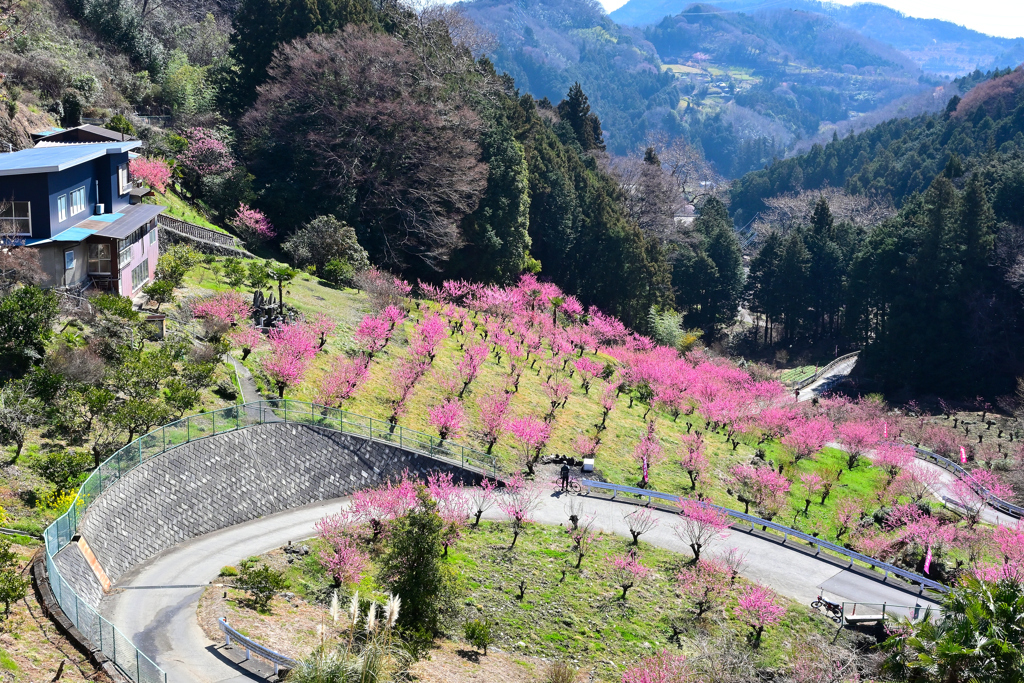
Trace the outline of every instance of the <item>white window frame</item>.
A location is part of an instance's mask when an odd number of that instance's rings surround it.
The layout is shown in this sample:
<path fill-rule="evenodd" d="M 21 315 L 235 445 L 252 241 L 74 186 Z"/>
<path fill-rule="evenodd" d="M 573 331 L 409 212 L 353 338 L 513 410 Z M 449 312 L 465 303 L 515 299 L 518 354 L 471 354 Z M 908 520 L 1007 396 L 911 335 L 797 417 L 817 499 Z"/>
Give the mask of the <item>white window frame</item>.
<path fill-rule="evenodd" d="M 88 269 L 89 274 L 106 275 L 111 275 L 113 268 L 111 243 L 106 242 L 100 243 L 90 243 L 87 261 Z M 106 261 L 108 264 L 108 271 L 94 270 L 92 264 L 94 261 L 98 264 Z M 107 250 L 107 258 L 101 258 L 98 252 L 105 246 Z M 97 257 L 93 258 L 92 253 L 93 247 L 97 248 Z"/>
<path fill-rule="evenodd" d="M 149 259 L 147 258 L 131 270 L 132 286 L 132 292 L 136 291 L 148 283 L 149 279 Z M 136 274 L 138 272 L 144 268 L 144 277 L 137 279 Z"/>
<path fill-rule="evenodd" d="M 129 238 L 120 240 L 118 242 L 118 270 L 122 269 L 131 263 L 132 257 L 132 247 L 134 243 L 129 235 Z"/>
<path fill-rule="evenodd" d="M 74 249 L 70 249 L 65 251 L 64 252 L 65 270 L 74 270 L 76 263 L 76 259 Z M 69 256 L 70 258 L 70 264 L 69 261 Z"/>
<path fill-rule="evenodd" d="M 70 215 L 76 215 L 86 210 L 87 198 L 86 188 L 84 186 L 73 190 L 69 193 L 70 205 Z M 80 199 L 81 203 L 76 203 L 76 199 Z"/>
<path fill-rule="evenodd" d="M 0 215 L 0 224 L 5 225 L 9 223 L 17 226 L 19 221 L 28 221 L 28 231 L 11 233 L 10 236 L 23 237 L 32 237 L 32 231 L 31 202 L 25 201 L 21 201 L 9 200 L 0 202 L 0 207 L 6 209 L 8 206 L 12 212 L 10 217 Z M 23 204 L 27 206 L 27 217 L 19 217 L 15 215 L 14 204 Z"/>
<path fill-rule="evenodd" d="M 58 222 L 62 222 L 68 219 L 68 195 L 62 193 L 57 199 L 57 204 Z"/>
<path fill-rule="evenodd" d="M 117 169 L 117 173 L 119 189 L 119 195 L 122 196 L 129 193 L 131 186 L 129 176 L 128 164 L 120 164 Z"/>

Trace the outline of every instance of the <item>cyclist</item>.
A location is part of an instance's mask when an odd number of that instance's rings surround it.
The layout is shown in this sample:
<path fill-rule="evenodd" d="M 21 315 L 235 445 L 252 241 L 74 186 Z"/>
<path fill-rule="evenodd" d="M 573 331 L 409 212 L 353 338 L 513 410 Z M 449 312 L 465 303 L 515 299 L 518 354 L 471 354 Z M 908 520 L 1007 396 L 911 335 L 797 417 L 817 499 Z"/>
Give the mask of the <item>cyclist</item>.
<path fill-rule="evenodd" d="M 569 479 L 570 469 L 568 465 L 564 463 L 560 469 L 561 483 L 561 490 L 566 491 L 568 487 L 569 483 Z"/>

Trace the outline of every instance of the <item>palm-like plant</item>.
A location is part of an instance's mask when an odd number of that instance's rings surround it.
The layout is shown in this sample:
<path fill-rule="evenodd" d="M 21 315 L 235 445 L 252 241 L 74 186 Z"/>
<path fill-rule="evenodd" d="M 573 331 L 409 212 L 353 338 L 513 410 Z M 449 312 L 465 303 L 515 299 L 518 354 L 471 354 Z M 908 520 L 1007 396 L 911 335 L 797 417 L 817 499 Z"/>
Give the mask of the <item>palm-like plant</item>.
<path fill-rule="evenodd" d="M 931 610 L 927 611 L 923 621 L 917 624 L 903 622 L 890 628 L 890 636 L 882 646 L 888 653 L 886 664 L 889 671 L 900 679 L 917 683 L 1024 683 L 1024 586 L 1020 581 L 1008 578 L 986 583 L 971 576 L 947 596 L 940 619 L 932 619 Z"/>
<path fill-rule="evenodd" d="M 346 629 L 349 633 L 347 642 L 331 646 L 324 643 L 300 663 L 298 667 L 288 675 L 288 681 L 294 683 L 389 683 L 401 680 L 410 662 L 409 653 L 396 642 L 394 630 L 401 602 L 398 596 L 391 596 L 384 606 L 373 602 L 365 616 L 360 613 L 357 592 L 353 597 Z M 331 617 L 336 624 L 341 615 L 336 594 L 332 596 Z M 358 628 L 361 619 L 364 628 Z"/>

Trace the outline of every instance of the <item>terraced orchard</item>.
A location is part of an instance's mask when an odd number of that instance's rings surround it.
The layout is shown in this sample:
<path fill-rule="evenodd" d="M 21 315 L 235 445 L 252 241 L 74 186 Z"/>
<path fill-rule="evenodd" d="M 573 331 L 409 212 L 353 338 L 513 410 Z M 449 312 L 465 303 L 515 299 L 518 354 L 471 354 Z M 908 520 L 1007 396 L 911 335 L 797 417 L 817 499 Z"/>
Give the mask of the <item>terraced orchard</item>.
<path fill-rule="evenodd" d="M 982 500 L 969 485 L 955 487 L 956 514 L 932 498 L 936 474 L 915 459 L 910 443 L 930 445 L 945 455 L 960 452 L 978 484 L 1009 496 L 984 445 L 961 442 L 955 430 L 906 412 L 889 411 L 882 402 L 834 397 L 796 404 L 785 387 L 759 366 L 742 367 L 700 349 L 680 354 L 626 328 L 619 321 L 528 275 L 511 287 L 485 287 L 463 282 L 446 282 L 440 287 L 420 284 L 414 299 L 412 286 L 374 269 L 359 277 L 366 295 L 332 291 L 293 281 L 286 295 L 298 305 L 299 319 L 263 336 L 244 322 L 248 310 L 241 295 L 224 290 L 192 310 L 238 324 L 227 334 L 267 394 L 314 401 L 470 445 L 497 456 L 506 471 L 544 477 L 541 459 L 554 454 L 596 459 L 597 478 L 711 501 L 773 519 L 943 580 L 956 570 L 998 571 L 1008 559 L 993 548 L 999 533 L 977 523 Z M 1021 456 L 1019 440 L 1002 453 L 1004 463 L 1015 464 Z"/>

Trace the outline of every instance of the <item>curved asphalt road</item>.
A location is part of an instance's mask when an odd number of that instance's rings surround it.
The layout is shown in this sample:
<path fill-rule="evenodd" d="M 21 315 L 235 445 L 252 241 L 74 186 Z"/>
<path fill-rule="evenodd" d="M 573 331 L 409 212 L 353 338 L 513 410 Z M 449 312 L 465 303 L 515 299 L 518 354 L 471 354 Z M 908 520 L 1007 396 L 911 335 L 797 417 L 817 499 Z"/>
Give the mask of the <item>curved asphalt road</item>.
<path fill-rule="evenodd" d="M 197 623 L 196 610 L 204 585 L 215 581 L 220 569 L 242 559 L 315 534 L 314 523 L 323 516 L 337 511 L 344 501 L 337 499 L 283 512 L 199 537 L 175 546 L 124 575 L 101 604 L 101 613 L 167 672 L 169 683 L 214 683 L 259 680 L 263 677 L 235 664 L 220 643 L 210 642 Z M 818 586 L 825 586 L 827 595 L 850 601 L 904 605 L 927 604 L 894 583 L 884 583 L 844 569 L 839 562 L 813 557 L 805 548 L 781 544 L 779 539 L 731 530 L 707 553 L 712 556 L 734 547 L 747 554 L 743 576 L 767 585 L 786 597 L 807 605 L 818 593 Z M 629 537 L 623 514 L 633 509 L 632 505 L 597 497 L 580 497 L 585 513 L 595 513 L 597 529 Z M 656 510 L 659 525 L 642 537 L 646 542 L 677 552 L 690 553 L 672 531 L 673 514 Z M 555 493 L 543 497 L 534 517 L 546 524 L 564 524 L 567 498 Z M 492 509 L 484 518 L 499 519 L 501 515 Z"/>
<path fill-rule="evenodd" d="M 826 374 L 819 378 L 814 382 L 801 389 L 798 395 L 798 401 L 805 401 L 820 396 L 828 391 L 837 383 L 850 374 L 857 362 L 859 356 L 855 356 L 837 365 Z"/>

